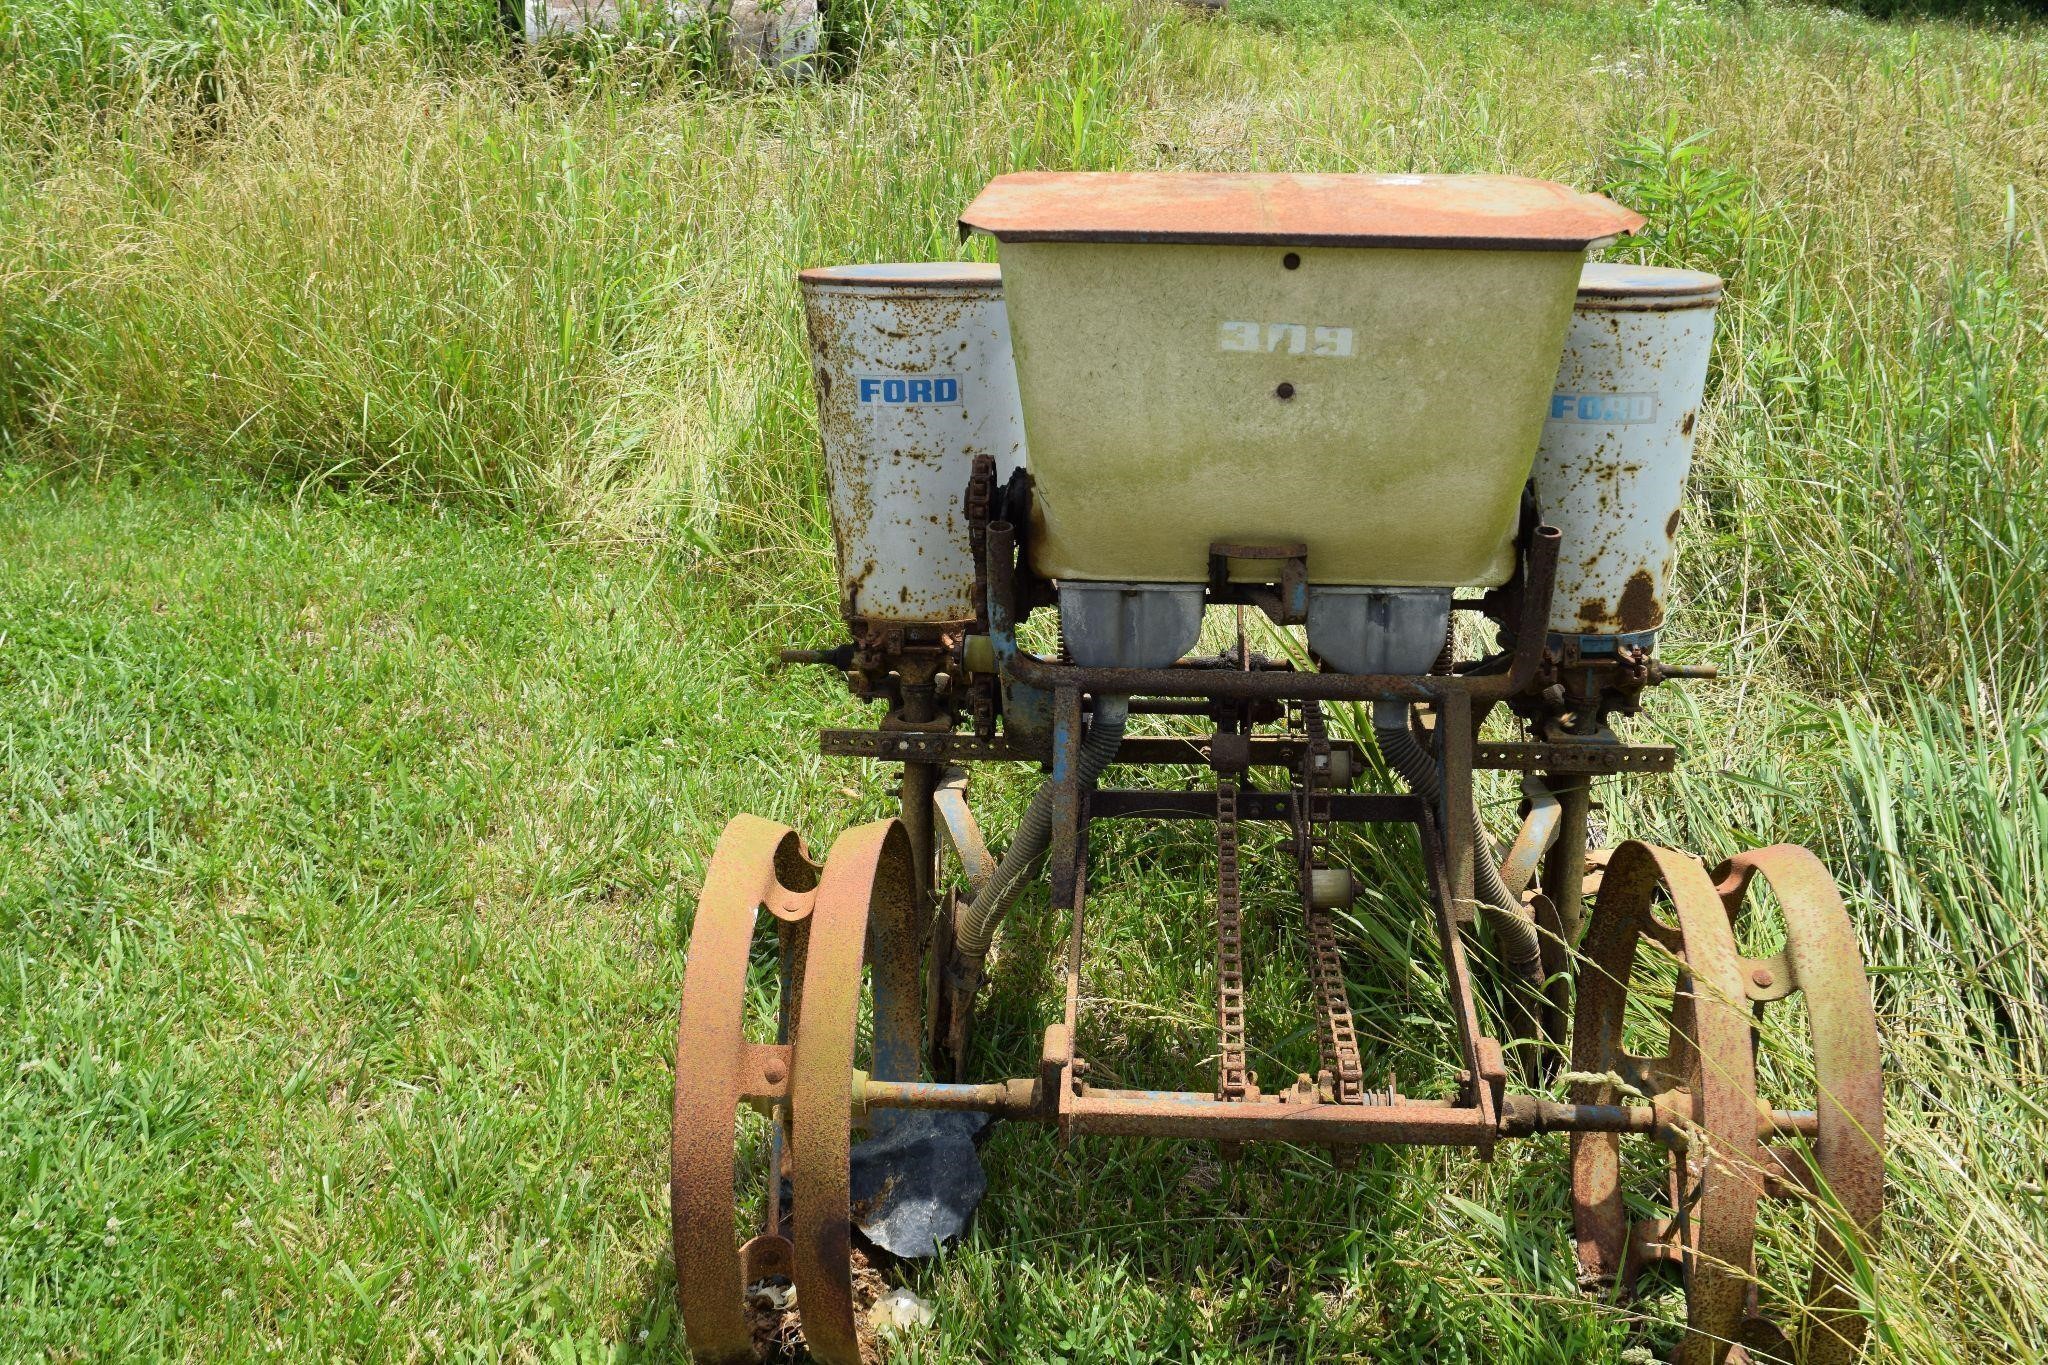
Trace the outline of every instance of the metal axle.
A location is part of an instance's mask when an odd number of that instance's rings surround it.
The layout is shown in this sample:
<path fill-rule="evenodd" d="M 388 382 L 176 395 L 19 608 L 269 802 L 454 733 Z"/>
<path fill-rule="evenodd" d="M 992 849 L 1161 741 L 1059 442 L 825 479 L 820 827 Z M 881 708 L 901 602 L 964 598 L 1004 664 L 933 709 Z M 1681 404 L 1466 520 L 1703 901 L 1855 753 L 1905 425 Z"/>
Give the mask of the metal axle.
<path fill-rule="evenodd" d="M 996 1118 L 1064 1124 L 1071 1133 L 1245 1141 L 1276 1140 L 1322 1144 L 1378 1144 L 1483 1145 L 1495 1139 L 1558 1132 L 1590 1132 L 1647 1135 L 1683 1143 L 1684 1130 L 1671 1113 L 1652 1105 L 1568 1104 L 1524 1093 L 1504 1096 L 1497 1123 L 1488 1127 L 1478 1109 L 1448 1100 L 1416 1099 L 1382 1091 L 1369 1103 L 1342 1105 L 1303 1100 L 1290 1091 L 1243 1101 L 1223 1101 L 1203 1092 L 1111 1089 L 1083 1086 L 1075 1095 L 1049 1102 L 1037 1077 L 973 1084 L 874 1080 L 856 1072 L 853 1083 L 855 1111 L 882 1109 L 985 1113 Z M 1814 1137 L 1818 1119 L 1814 1110 L 1775 1110 L 1759 1113 L 1758 1138 Z M 765 1087 L 747 1100 L 765 1108 L 782 1101 L 785 1087 Z"/>

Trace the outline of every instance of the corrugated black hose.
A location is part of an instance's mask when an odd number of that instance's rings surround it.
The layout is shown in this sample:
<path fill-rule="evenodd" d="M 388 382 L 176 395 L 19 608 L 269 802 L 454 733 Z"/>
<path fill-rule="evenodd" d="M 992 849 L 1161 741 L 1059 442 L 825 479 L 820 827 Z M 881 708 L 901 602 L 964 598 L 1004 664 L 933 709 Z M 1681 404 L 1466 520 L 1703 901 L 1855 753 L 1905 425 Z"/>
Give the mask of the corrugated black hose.
<path fill-rule="evenodd" d="M 1055 787 L 1049 779 L 1032 799 L 996 870 L 958 917 L 954 944 L 959 957 L 977 965 L 987 957 L 998 924 L 1031 878 L 1035 864 L 1044 856 L 1050 841 Z M 1093 718 L 1077 759 L 1077 780 L 1084 790 L 1092 785 L 1117 754 L 1128 722 L 1128 699 L 1098 696 L 1094 699 Z"/>
<path fill-rule="evenodd" d="M 1544 981 L 1540 938 L 1532 916 L 1502 880 L 1498 863 L 1491 851 L 1475 802 L 1473 863 L 1474 883 L 1480 911 L 1491 928 L 1500 956 L 1511 971 L 1541 993 Z M 1403 706 L 1400 725 L 1374 723 L 1379 748 L 1391 767 L 1407 781 L 1413 793 L 1441 808 L 1443 797 L 1441 775 L 1435 762 L 1406 724 L 1407 707 Z"/>

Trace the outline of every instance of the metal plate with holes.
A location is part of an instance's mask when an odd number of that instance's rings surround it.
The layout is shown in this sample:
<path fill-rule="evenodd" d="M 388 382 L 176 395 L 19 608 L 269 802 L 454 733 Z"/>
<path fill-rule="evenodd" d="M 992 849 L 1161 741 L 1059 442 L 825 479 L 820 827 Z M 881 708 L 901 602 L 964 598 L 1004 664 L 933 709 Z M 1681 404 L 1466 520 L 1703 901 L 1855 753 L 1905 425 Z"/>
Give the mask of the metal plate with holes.
<path fill-rule="evenodd" d="M 1603 773 L 1664 773 L 1675 769 L 1677 751 L 1674 747 L 1609 744 L 1478 743 L 1474 751 L 1474 768 L 1531 771 Z"/>
<path fill-rule="evenodd" d="M 938 732 L 903 732 L 829 729 L 820 732 L 820 752 L 826 756 L 871 758 L 887 760 L 933 762 L 968 760 L 1046 760 L 1050 749 L 1019 744 L 1005 738 L 983 738 L 970 734 Z"/>

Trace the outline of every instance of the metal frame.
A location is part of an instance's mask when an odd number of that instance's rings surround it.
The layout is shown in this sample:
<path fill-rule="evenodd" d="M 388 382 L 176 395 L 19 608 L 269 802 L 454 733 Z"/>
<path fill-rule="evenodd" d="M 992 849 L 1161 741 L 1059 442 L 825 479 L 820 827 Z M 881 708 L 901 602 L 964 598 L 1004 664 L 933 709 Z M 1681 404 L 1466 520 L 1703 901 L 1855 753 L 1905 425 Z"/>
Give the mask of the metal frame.
<path fill-rule="evenodd" d="M 885 638 L 858 638 L 856 650 L 793 652 L 847 670 L 856 694 L 893 701 L 881 728 L 823 732 L 824 753 L 900 763 L 900 818 L 848 833 L 821 868 L 789 867 L 793 834 L 762 821 L 733 827 L 712 863 L 692 945 L 677 1063 L 677 1261 L 691 1346 L 710 1359 L 731 1348 L 738 1321 L 708 1299 L 731 1295 L 734 1277 L 793 1274 L 815 1356 L 853 1361 L 846 1178 L 849 1128 L 900 1111 L 964 1111 L 1051 1126 L 1060 1134 L 1213 1140 L 1227 1156 L 1253 1140 L 1320 1144 L 1342 1159 L 1371 1144 L 1465 1146 L 1487 1155 L 1501 1139 L 1571 1133 L 1580 1263 L 1590 1284 L 1628 1289 L 1645 1263 L 1678 1261 L 1690 1287 L 1686 1359 L 1719 1362 L 1736 1340 L 1821 1363 L 1852 1360 L 1862 1331 L 1847 1284 L 1846 1226 L 1874 1243 L 1881 1206 L 1882 1092 L 1868 988 L 1841 901 L 1812 855 L 1790 848 L 1744 854 L 1712 874 L 1688 855 L 1626 843 L 1605 870 L 1587 848 L 1592 777 L 1670 771 L 1674 750 L 1617 742 L 1605 717 L 1634 710 L 1644 686 L 1712 671 L 1663 667 L 1639 651 L 1596 663 L 1551 653 L 1545 629 L 1561 546 L 1551 527 L 1525 527 L 1515 581 L 1478 603 L 1513 644 L 1505 657 L 1459 664 L 1446 655 L 1428 675 L 1361 676 L 1302 671 L 1249 654 L 1148 669 L 1084 668 L 1019 649 L 1015 627 L 1050 592 L 1025 572 L 1017 538 L 1029 507 L 992 519 L 988 466 L 967 496 L 985 595 L 981 663 L 964 639 L 943 671 L 923 652 L 898 676 Z M 1241 1065 L 1241 997 L 1229 989 L 1237 958 L 1218 946 L 1220 1078 L 1215 1092 L 1105 1088 L 1090 1083 L 1078 1033 L 1094 823 L 1132 819 L 1209 820 L 1219 829 L 1218 945 L 1236 934 L 1236 826 L 1246 820 L 1292 824 L 1324 1038 L 1324 1072 L 1266 1092 Z M 1355 1041 L 1343 1067 L 1350 1010 L 1322 896 L 1343 896 L 1350 873 L 1317 863 L 1333 826 L 1400 824 L 1415 829 L 1457 1045 L 1454 1099 L 1423 1099 L 1358 1084 Z M 1027 762 L 1047 769 L 1051 913 L 1069 918 L 1064 1002 L 1031 1075 L 968 1084 L 959 1076 L 982 973 L 956 958 L 954 915 L 997 874 L 966 792 L 978 762 Z M 1562 1045 L 1577 976 L 1574 1071 L 1620 1081 L 1578 1084 L 1569 1103 L 1511 1089 L 1503 1040 L 1484 1032 L 1464 936 L 1478 906 L 1473 781 L 1478 768 L 1525 772 L 1532 810 L 1507 866 L 1542 934 L 1546 995 L 1523 1018 Z M 1812 1312 L 1799 1351 L 1755 1310 L 1750 1253 L 1758 1198 L 1824 1187 L 1835 1202 L 1819 1215 Z M 1325 702 L 1399 701 L 1423 707 L 1440 791 L 1430 794 L 1350 792 L 1332 774 L 1365 771 L 1366 748 L 1324 733 L 1317 706 Z M 767 1230 L 736 1255 L 684 1237 L 729 1213 L 732 1111 L 743 1103 L 775 1115 L 795 1189 L 795 1223 L 772 1192 Z M 1801 988 L 1811 998 L 1820 1082 L 1814 1109 L 1758 1106 L 1748 1012 Z M 1081 760 L 1096 698 L 1124 698 L 1133 712 L 1207 718 L 1213 733 L 1124 739 L 1114 763 L 1141 771 L 1204 765 L 1217 774 L 1214 791 L 1087 784 Z M 799 1009 L 791 1034 L 774 1046 L 739 1039 L 734 979 L 759 905 L 775 912 Z M 1665 1057 L 1627 1057 L 1617 1042 L 1639 944 L 1678 958 L 1682 982 Z M 1672 1218 L 1650 1226 L 1622 1220 L 1620 1142 L 1632 1137 L 1669 1150 Z M 1787 914 L 1787 947 L 1772 959 L 1743 959 L 1730 926 L 1754 875 L 1773 883 Z M 1307 577 L 1301 554 L 1289 553 L 1266 589 L 1217 581 L 1214 596 L 1292 620 Z M 870 1074 L 853 1068 L 854 1010 L 864 971 L 889 984 L 890 1019 Z M 1479 727 L 1502 704 L 1523 718 L 1533 740 L 1480 742 Z M 942 1052 L 951 1081 L 924 1081 L 900 1049 L 913 1036 Z M 1292 773 L 1286 789 L 1251 787 L 1253 768 Z M 941 848 L 952 849 L 964 888 L 938 882 Z M 1677 908 L 1677 927 L 1650 911 L 1661 896 Z M 1253 732 L 1299 713 L 1303 730 Z M 1597 885 L 1601 899 L 1588 923 L 1583 898 Z"/>

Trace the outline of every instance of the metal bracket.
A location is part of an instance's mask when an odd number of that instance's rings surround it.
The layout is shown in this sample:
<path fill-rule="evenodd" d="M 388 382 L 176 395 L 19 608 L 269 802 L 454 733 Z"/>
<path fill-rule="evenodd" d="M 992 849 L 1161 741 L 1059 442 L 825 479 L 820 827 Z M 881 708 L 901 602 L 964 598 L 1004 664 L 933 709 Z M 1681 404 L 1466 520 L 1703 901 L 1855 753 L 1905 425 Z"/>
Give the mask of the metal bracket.
<path fill-rule="evenodd" d="M 1082 831 L 1085 793 L 1078 774 L 1084 737 L 1080 692 L 1063 687 L 1054 694 L 1053 754 L 1050 780 L 1053 808 L 1048 869 L 1054 907 L 1067 908 L 1076 905 L 1082 862 L 1085 855 L 1085 837 Z"/>
<path fill-rule="evenodd" d="M 1280 626 L 1305 623 L 1308 609 L 1306 565 L 1307 547 L 1304 543 L 1260 544 L 1212 542 L 1209 547 L 1209 586 L 1212 600 L 1219 602 L 1241 601 L 1258 606 Z M 1232 561 L 1278 563 L 1277 594 L 1256 586 L 1234 585 L 1229 575 Z"/>
<path fill-rule="evenodd" d="M 1502 880 L 1510 892 L 1520 896 L 1536 877 L 1541 857 L 1557 840 L 1562 809 L 1558 799 L 1535 773 L 1528 773 L 1522 779 L 1522 790 L 1531 807 L 1500 867 Z"/>
<path fill-rule="evenodd" d="M 994 870 L 995 863 L 986 846 L 976 818 L 966 797 L 968 774 L 965 769 L 951 768 L 946 771 L 934 791 L 933 800 L 943 829 L 961 864 L 962 871 L 970 887 L 977 895 Z"/>

